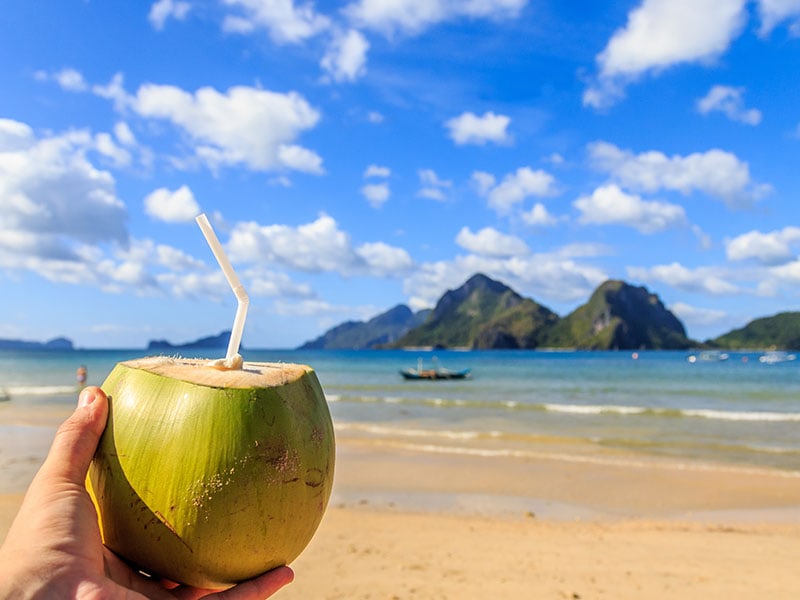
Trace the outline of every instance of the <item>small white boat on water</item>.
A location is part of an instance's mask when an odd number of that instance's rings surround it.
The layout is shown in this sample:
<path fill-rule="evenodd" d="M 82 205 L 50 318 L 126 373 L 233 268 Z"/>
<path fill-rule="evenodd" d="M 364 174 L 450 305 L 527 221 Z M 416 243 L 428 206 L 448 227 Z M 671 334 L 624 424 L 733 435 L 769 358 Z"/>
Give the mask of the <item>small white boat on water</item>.
<path fill-rule="evenodd" d="M 793 361 L 796 359 L 796 355 L 785 351 L 769 351 L 759 357 L 759 362 L 766 364 L 775 364 Z"/>
<path fill-rule="evenodd" d="M 719 362 L 729 360 L 729 354 L 721 351 L 714 350 L 712 351 L 703 351 L 697 354 L 693 354 L 686 358 L 689 363 L 703 362 Z"/>

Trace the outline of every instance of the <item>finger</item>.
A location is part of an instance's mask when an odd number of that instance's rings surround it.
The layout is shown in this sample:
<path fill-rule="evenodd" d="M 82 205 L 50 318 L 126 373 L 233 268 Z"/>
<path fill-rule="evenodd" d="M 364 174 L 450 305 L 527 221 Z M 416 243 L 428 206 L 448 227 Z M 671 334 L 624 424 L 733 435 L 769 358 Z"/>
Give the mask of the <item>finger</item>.
<path fill-rule="evenodd" d="M 108 399 L 100 387 L 90 386 L 81 391 L 77 408 L 73 413 L 58 429 L 49 453 L 42 470 L 49 476 L 60 478 L 69 482 L 83 485 L 90 463 L 106 424 L 108 413 Z"/>
<path fill-rule="evenodd" d="M 185 600 L 195 600 L 201 598 L 209 600 L 263 600 L 273 595 L 279 590 L 293 581 L 295 573 L 287 566 L 282 566 L 253 579 L 238 584 L 230 589 L 214 593 L 207 590 L 206 591 L 188 588 L 181 588 L 173 591 L 178 599 Z"/>
<path fill-rule="evenodd" d="M 151 600 L 174 600 L 174 596 L 157 581 L 143 575 L 129 565 L 110 550 L 104 546 L 105 576 L 125 590 L 139 594 Z M 124 596 L 132 598 L 137 596 Z"/>

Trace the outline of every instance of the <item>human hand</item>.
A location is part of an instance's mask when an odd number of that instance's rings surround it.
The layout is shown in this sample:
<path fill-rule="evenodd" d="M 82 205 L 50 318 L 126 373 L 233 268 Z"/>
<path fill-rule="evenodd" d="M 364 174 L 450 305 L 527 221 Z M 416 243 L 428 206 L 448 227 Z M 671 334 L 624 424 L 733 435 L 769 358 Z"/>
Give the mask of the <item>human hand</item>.
<path fill-rule="evenodd" d="M 191 600 L 202 598 L 225 600 L 263 600 L 293 580 L 293 571 L 288 567 L 281 567 L 224 591 L 217 592 L 162 582 L 146 577 L 132 569 L 102 544 L 95 508 L 85 488 L 85 477 L 108 417 L 108 399 L 99 387 L 87 387 L 80 394 L 77 409 L 58 429 L 48 456 L 29 487 L 19 511 L 0 550 L 0 598 L 95 599 L 174 599 Z"/>

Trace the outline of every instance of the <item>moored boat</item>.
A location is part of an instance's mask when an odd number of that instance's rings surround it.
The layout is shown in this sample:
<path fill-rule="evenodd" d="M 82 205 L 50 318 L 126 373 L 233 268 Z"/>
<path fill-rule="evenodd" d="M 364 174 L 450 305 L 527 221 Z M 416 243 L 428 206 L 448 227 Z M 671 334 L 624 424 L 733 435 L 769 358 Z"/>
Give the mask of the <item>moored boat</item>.
<path fill-rule="evenodd" d="M 401 369 L 400 373 L 405 379 L 412 380 L 441 380 L 464 379 L 469 377 L 471 373 L 471 369 L 454 370 L 445 368 L 438 365 L 438 360 L 434 356 L 434 367 L 430 368 L 423 368 L 422 359 L 418 359 L 418 364 L 416 368 Z"/>

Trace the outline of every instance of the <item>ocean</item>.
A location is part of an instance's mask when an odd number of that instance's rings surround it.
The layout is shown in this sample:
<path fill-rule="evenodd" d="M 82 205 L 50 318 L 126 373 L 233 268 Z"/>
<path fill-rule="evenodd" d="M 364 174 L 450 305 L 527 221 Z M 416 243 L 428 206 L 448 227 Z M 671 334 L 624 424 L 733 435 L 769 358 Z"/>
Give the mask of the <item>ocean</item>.
<path fill-rule="evenodd" d="M 652 457 L 695 468 L 718 463 L 734 469 L 776 469 L 791 477 L 800 477 L 800 360 L 764 363 L 759 352 L 730 352 L 726 360 L 705 360 L 695 353 L 679 351 L 603 352 L 565 351 L 275 351 L 243 349 L 246 361 L 300 362 L 314 367 L 327 397 L 338 436 L 425 453 L 455 453 L 485 456 L 538 456 L 544 448 L 566 460 L 631 461 L 631 456 Z M 142 350 L 88 350 L 67 352 L 0 352 L 0 436 L 21 436 L 30 425 L 2 417 L 21 411 L 30 414 L 73 405 L 77 396 L 76 370 L 81 364 L 88 368 L 88 383 L 99 385 L 117 362 L 145 355 Z M 406 381 L 399 374 L 401 368 L 415 367 L 420 358 L 429 366 L 435 357 L 440 365 L 453 369 L 471 368 L 470 379 L 443 381 Z M 575 446 L 585 450 L 578 454 L 569 454 Z"/>

